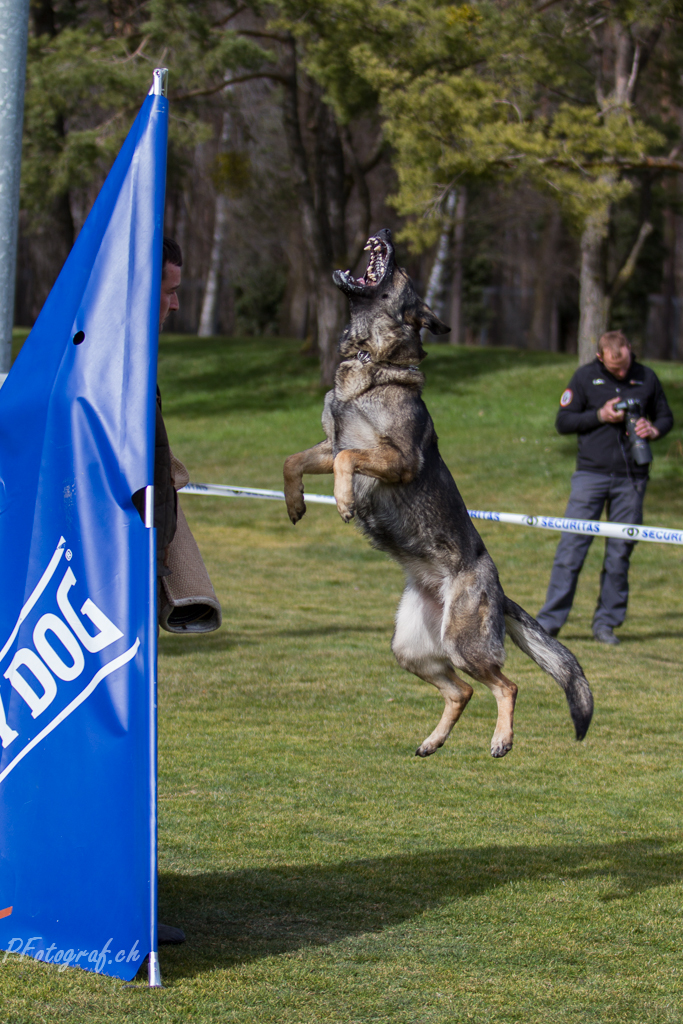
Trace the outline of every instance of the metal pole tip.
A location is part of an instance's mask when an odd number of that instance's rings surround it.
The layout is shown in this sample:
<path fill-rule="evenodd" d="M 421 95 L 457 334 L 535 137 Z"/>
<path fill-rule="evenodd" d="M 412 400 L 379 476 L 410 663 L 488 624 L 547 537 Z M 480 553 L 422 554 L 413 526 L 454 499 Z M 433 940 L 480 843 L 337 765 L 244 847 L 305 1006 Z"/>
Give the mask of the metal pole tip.
<path fill-rule="evenodd" d="M 148 987 L 153 988 L 161 988 L 162 986 L 158 953 L 156 952 L 149 952 L 148 969 Z"/>
<path fill-rule="evenodd" d="M 153 80 L 152 87 L 150 91 L 153 95 L 160 95 L 166 97 L 167 95 L 168 73 L 168 69 L 164 68 L 156 68 L 153 72 Z"/>

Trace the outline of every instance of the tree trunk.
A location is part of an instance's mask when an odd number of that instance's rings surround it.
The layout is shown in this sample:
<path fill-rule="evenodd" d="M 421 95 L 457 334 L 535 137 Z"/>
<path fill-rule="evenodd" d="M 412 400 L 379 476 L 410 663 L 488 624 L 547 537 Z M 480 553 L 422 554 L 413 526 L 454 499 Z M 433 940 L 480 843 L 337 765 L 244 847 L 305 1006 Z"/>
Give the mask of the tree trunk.
<path fill-rule="evenodd" d="M 431 271 L 425 298 L 425 302 L 438 316 L 443 312 L 442 301 L 447 264 L 450 250 L 451 236 L 453 228 L 453 217 L 457 196 L 454 189 L 449 194 L 447 199 L 445 213 L 434 262 Z"/>
<path fill-rule="evenodd" d="M 370 234 L 372 218 L 372 204 L 370 191 L 366 176 L 366 172 L 361 166 L 356 153 L 351 132 L 347 125 L 344 132 L 345 151 L 353 181 L 357 191 L 361 214 L 355 237 L 351 243 L 348 258 L 349 268 L 353 269 L 359 261 L 363 253 L 365 244 Z M 375 158 L 371 159 L 369 170 L 374 164 Z M 381 151 L 381 146 L 377 149 L 378 155 Z"/>
<path fill-rule="evenodd" d="M 332 387 L 338 361 L 337 342 L 346 313 L 346 299 L 333 283 L 330 277 L 318 273 L 316 283 L 316 292 L 315 299 L 321 374 L 321 384 L 326 387 Z"/>
<path fill-rule="evenodd" d="M 461 345 L 464 340 L 463 310 L 462 297 L 464 258 L 465 227 L 467 196 L 466 189 L 462 186 L 459 191 L 455 212 L 455 219 L 453 245 L 453 268 L 451 292 L 450 319 L 451 333 L 449 337 L 449 342 L 454 345 Z"/>
<path fill-rule="evenodd" d="M 672 359 L 683 360 L 683 215 L 677 212 L 674 217 L 675 247 L 674 275 L 675 279 L 675 299 L 674 340 L 672 348 Z M 683 197 L 683 182 L 680 175 L 677 175 L 676 187 L 679 200 Z"/>
<path fill-rule="evenodd" d="M 555 297 L 558 282 L 555 270 L 561 227 L 561 217 L 558 209 L 553 208 L 548 211 L 543 230 L 538 258 L 533 303 L 531 330 L 531 347 L 538 350 L 557 351 L 557 307 Z"/>
<path fill-rule="evenodd" d="M 281 304 L 278 329 L 280 335 L 313 341 L 310 330 L 312 315 L 310 298 L 312 293 L 306 248 L 302 243 L 300 227 L 293 223 L 290 229 L 287 247 L 287 253 L 289 266 L 286 291 Z"/>
<path fill-rule="evenodd" d="M 578 341 L 579 365 L 583 365 L 595 358 L 599 338 L 607 329 L 610 302 L 607 294 L 605 249 L 608 225 L 608 210 L 604 208 L 597 211 L 587 218 L 581 240 L 580 307 L 579 337 Z"/>
<path fill-rule="evenodd" d="M 314 110 L 313 123 L 308 127 L 313 137 L 312 158 L 315 186 L 314 194 L 317 213 L 331 265 L 345 269 L 348 259 L 346 240 L 345 208 L 346 174 L 342 141 L 332 107 L 322 100 L 321 90 L 316 87 L 312 99 Z"/>
<path fill-rule="evenodd" d="M 219 285 L 221 276 L 223 244 L 228 211 L 228 198 L 223 192 L 217 194 L 216 199 L 214 225 L 209 268 L 203 299 L 198 332 L 198 337 L 209 337 L 215 335 L 216 331 Z"/>
<path fill-rule="evenodd" d="M 210 337 L 216 333 L 219 290 L 221 275 L 224 238 L 228 214 L 228 199 L 224 192 L 217 190 L 216 197 L 213 232 L 209 268 L 202 304 L 198 333 L 198 337 Z M 219 152 L 226 152 L 230 138 L 231 116 L 227 108 L 223 113 Z"/>
<path fill-rule="evenodd" d="M 329 388 L 333 383 L 337 357 L 337 343 L 344 319 L 344 302 L 341 294 L 332 283 L 331 239 L 327 238 L 316 207 L 312 181 L 302 137 L 298 105 L 297 60 L 295 41 L 292 37 L 289 41 L 289 73 L 283 87 L 283 124 L 291 161 L 291 166 L 300 212 L 303 238 L 308 251 L 314 288 L 313 302 L 316 314 L 317 341 L 321 364 L 321 384 Z"/>

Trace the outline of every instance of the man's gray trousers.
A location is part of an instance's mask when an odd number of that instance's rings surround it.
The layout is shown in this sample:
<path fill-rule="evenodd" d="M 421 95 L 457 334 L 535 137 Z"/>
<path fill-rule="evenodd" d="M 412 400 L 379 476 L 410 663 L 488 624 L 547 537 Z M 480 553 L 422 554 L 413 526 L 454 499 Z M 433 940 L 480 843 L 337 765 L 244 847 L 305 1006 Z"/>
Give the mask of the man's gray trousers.
<path fill-rule="evenodd" d="M 642 508 L 647 479 L 639 478 L 635 479 L 577 470 L 572 477 L 570 496 L 566 511 L 566 518 L 598 520 L 606 505 L 608 521 L 642 524 Z M 564 625 L 571 609 L 581 568 L 593 539 L 593 535 L 573 534 L 562 534 L 556 551 L 545 603 L 536 618 L 546 630 L 555 632 Z M 635 543 L 608 538 L 606 542 L 604 560 L 600 578 L 600 593 L 592 624 L 593 632 L 606 627 L 614 629 L 623 623 L 626 613 L 628 598 L 628 568 Z"/>

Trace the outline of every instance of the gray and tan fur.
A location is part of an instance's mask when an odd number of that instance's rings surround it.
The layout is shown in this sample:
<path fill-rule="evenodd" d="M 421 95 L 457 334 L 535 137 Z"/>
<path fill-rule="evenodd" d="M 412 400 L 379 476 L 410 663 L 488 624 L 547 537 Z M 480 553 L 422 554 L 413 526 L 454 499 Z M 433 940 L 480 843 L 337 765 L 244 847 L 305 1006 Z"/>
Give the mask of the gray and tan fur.
<path fill-rule="evenodd" d="M 397 613 L 392 649 L 401 666 L 438 688 L 446 704 L 440 722 L 415 752 L 424 758 L 442 746 L 474 692 L 462 673 L 486 685 L 497 699 L 498 717 L 490 751 L 495 758 L 505 756 L 513 744 L 513 712 L 518 687 L 503 674 L 505 633 L 564 689 L 578 740 L 584 738 L 592 717 L 593 697 L 580 665 L 572 654 L 502 592 L 497 570 L 470 518 L 455 483 L 439 453 L 434 425 L 420 394 L 425 380 L 417 365 L 425 355 L 419 338 L 422 327 L 439 334 L 449 331 L 418 296 L 406 272 L 395 265 L 391 233 L 385 229 L 369 240 L 370 260 L 365 276 L 355 280 L 349 272 L 335 272 L 334 281 L 349 298 L 351 318 L 340 339 L 341 361 L 332 391 L 327 394 L 322 418 L 327 440 L 286 460 L 284 468 L 286 506 L 293 524 L 304 516 L 303 474 L 333 473 L 337 508 L 345 523 L 354 518 L 374 546 L 392 556 L 403 567 L 407 580 Z"/>

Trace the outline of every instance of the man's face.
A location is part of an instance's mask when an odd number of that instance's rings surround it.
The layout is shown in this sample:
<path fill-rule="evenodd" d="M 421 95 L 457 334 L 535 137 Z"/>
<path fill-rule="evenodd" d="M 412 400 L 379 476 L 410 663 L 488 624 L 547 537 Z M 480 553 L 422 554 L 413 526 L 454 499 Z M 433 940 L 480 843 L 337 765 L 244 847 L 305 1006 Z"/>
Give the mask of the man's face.
<path fill-rule="evenodd" d="M 161 329 L 165 321 L 170 313 L 179 309 L 179 304 L 177 294 L 177 290 L 181 282 L 181 268 L 173 264 L 167 262 L 163 268 L 161 287 L 159 328 Z"/>
<path fill-rule="evenodd" d="M 612 375 L 620 379 L 624 379 L 629 369 L 632 357 L 632 353 L 630 345 L 626 344 L 619 347 L 612 347 L 605 346 L 602 353 L 598 353 L 598 358 Z"/>

